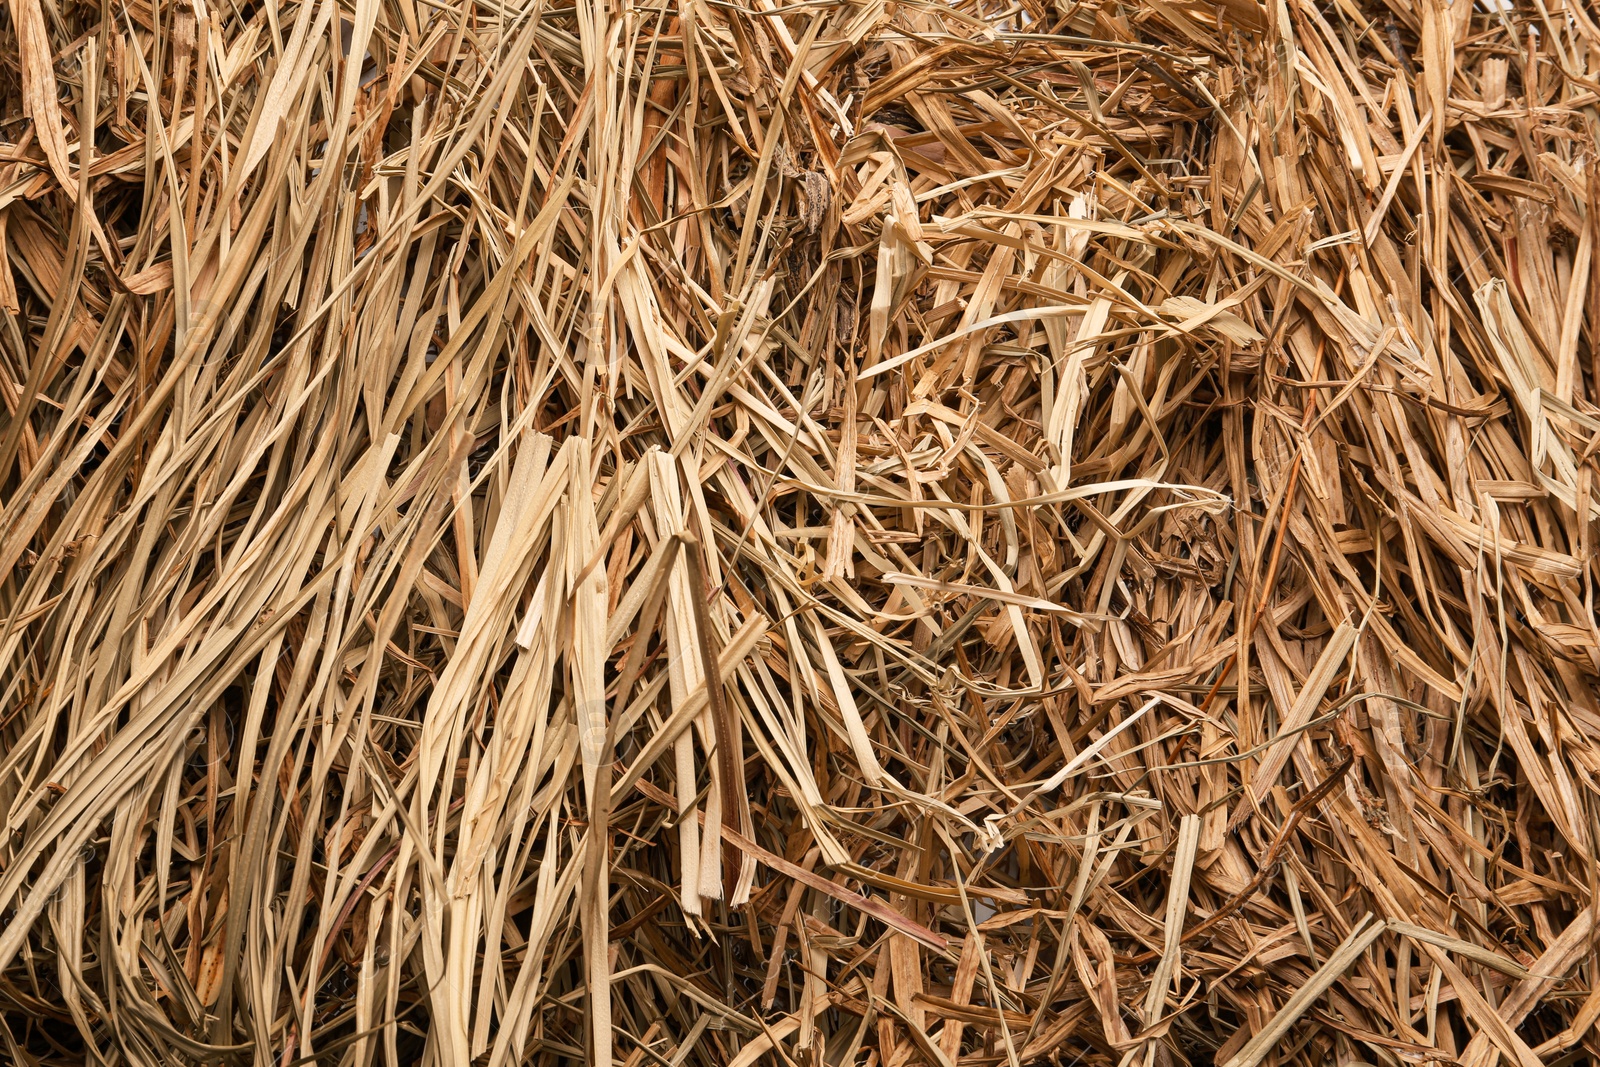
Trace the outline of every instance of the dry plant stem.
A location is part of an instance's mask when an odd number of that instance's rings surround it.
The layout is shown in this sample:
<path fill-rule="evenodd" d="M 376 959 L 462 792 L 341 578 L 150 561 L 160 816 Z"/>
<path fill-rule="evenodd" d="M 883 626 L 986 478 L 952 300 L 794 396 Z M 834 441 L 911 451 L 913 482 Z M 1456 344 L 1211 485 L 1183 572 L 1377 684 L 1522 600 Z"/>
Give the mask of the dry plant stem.
<path fill-rule="evenodd" d="M 978 0 L 962 3 L 305 0 L 220 5 L 5 0 L 0 26 L 0 1060 L 37 1067 L 263 1064 L 344 1067 L 1128 1067 L 1567 1066 L 1600 1059 L 1600 621 L 1594 606 L 1600 453 L 1600 29 L 1591 4 L 1374 0 Z"/>
<path fill-rule="evenodd" d="M 1298 486 L 1302 456 L 1297 449 L 1289 471 L 1288 483 L 1284 492 L 1274 545 L 1256 609 L 1250 618 L 1245 634 L 1247 640 L 1252 635 L 1269 606 L 1277 576 L 1291 511 L 1294 505 L 1295 492 Z M 1236 652 L 1224 665 L 1200 706 L 1202 712 L 1208 710 L 1229 673 L 1237 665 L 1238 657 Z M 1302 425 L 1302 432 L 1308 427 L 1314 406 L 1314 397 L 1308 399 Z"/>

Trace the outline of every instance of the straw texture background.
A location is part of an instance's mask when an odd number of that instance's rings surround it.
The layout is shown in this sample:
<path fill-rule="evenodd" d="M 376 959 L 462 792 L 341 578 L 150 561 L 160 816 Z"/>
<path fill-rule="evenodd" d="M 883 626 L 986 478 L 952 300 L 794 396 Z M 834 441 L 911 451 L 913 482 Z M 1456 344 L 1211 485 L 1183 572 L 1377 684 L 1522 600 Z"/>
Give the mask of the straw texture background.
<path fill-rule="evenodd" d="M 1600 637 L 1595 615 L 1600 296 L 1600 15 L 1575 0 L 962 0 L 302 0 L 6 0 L 0 40 L 0 1059 L 19 1065 L 906 1067 L 1450 1064 L 1544 1067 L 1595 1061 Z"/>

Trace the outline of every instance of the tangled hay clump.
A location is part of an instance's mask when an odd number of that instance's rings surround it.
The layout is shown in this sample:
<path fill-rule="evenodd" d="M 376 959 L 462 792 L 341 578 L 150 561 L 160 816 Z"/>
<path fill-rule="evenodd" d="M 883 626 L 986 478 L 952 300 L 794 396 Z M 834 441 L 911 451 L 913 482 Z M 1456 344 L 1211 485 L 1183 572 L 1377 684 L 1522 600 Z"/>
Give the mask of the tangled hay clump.
<path fill-rule="evenodd" d="M 0 31 L 0 1056 L 20 1066 L 721 1067 L 1259 1067 L 1443 1064 L 1561 1067 L 1600 1059 L 1596 913 L 1600 858 L 1600 639 L 1595 604 L 1600 428 L 1600 14 L 1580 0 L 679 0 L 654 7 L 627 0 L 7 0 Z"/>

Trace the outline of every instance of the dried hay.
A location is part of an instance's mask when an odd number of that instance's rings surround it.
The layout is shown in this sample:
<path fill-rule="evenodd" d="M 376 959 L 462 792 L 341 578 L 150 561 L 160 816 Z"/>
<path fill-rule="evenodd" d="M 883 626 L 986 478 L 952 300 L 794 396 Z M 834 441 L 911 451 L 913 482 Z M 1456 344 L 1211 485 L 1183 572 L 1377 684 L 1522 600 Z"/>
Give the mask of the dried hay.
<path fill-rule="evenodd" d="M 666 6 L 382 0 L 174 4 L 12 0 L 0 23 L 0 576 L 0 1043 L 14 1064 L 785 1065 L 1569 1064 L 1595 1056 L 1600 633 L 1594 608 L 1600 294 L 1595 278 L 1600 28 L 1573 0 L 961 3 L 690 1 Z"/>

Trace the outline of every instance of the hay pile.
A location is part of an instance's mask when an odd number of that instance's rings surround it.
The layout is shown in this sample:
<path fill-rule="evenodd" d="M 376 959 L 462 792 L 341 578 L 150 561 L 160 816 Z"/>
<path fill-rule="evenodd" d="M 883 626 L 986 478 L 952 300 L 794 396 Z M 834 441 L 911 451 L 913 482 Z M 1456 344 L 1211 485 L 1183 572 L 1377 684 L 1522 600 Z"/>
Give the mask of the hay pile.
<path fill-rule="evenodd" d="M 0 1057 L 15 1064 L 750 1067 L 1443 1063 L 1556 1067 L 1595 1055 L 1600 635 L 1595 618 L 1600 28 L 1573 0 L 1310 0 L 609 2 L 11 0 L 0 20 L 0 813 Z"/>

